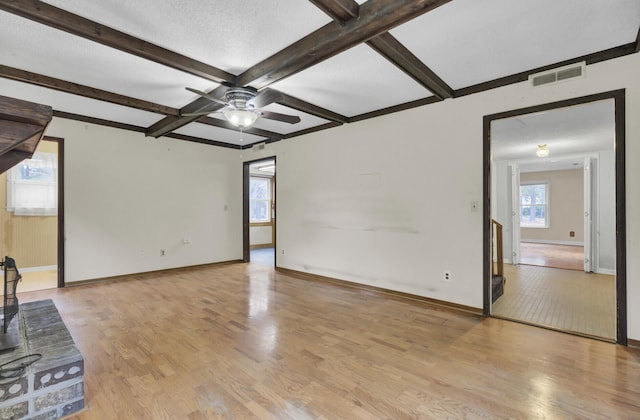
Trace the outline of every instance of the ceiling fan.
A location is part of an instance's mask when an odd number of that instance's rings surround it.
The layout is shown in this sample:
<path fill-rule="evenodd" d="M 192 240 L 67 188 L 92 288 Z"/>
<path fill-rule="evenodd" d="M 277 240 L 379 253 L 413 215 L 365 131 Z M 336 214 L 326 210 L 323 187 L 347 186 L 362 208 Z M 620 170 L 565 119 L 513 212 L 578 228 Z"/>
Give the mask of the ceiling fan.
<path fill-rule="evenodd" d="M 267 89 L 259 93 L 255 89 L 248 87 L 229 86 L 225 93 L 223 98 L 218 98 L 211 94 L 187 87 L 187 90 L 218 104 L 225 105 L 221 110 L 207 111 L 181 114 L 185 116 L 205 115 L 217 112 L 221 112 L 227 121 L 241 129 L 249 127 L 256 121 L 258 117 L 294 124 L 301 121 L 300 117 L 260 109 L 278 100 L 283 97 L 279 92 Z"/>

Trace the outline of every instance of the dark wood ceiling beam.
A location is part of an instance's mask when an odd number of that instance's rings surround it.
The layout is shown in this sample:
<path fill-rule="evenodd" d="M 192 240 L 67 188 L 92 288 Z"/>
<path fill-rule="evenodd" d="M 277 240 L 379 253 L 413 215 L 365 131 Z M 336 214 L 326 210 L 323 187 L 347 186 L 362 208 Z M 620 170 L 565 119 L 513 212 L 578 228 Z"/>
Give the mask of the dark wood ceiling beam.
<path fill-rule="evenodd" d="M 206 116 L 199 118 L 196 122 L 209 125 L 231 130 L 236 131 L 240 131 L 237 127 L 225 120 Z M 283 139 L 283 134 L 257 128 L 252 126 L 248 128 L 243 129 L 242 132 L 254 135 L 271 139 Z"/>
<path fill-rule="evenodd" d="M 394 37 L 390 33 L 385 32 L 367 41 L 368 45 L 431 92 L 440 99 L 451 98 L 454 90 L 450 87 L 402 44 Z M 339 23 L 343 23 L 353 18 L 357 17 L 357 12 L 360 6 L 353 0 L 309 0 L 314 4 Z M 343 11 L 348 8 L 355 10 L 354 14 L 347 14 Z"/>
<path fill-rule="evenodd" d="M 43 87 L 88 98 L 94 99 L 159 114 L 178 116 L 179 110 L 174 108 L 150 102 L 83 85 L 62 80 L 36 73 L 14 68 L 8 66 L 0 65 L 0 77 Z"/>
<path fill-rule="evenodd" d="M 394 37 L 387 32 L 367 41 L 367 44 L 431 92 L 440 99 L 444 99 L 453 97 L 453 89 L 449 86 L 427 66 Z"/>
<path fill-rule="evenodd" d="M 129 131 L 145 133 L 145 127 L 138 126 L 99 118 L 93 117 L 57 110 L 53 110 L 53 116 L 59 118 L 67 119 L 76 121 L 89 123 L 104 126 L 121 129 Z"/>
<path fill-rule="evenodd" d="M 635 43 L 635 53 L 636 53 L 640 52 L 640 28 L 639 28 Z"/>
<path fill-rule="evenodd" d="M 256 88 L 261 89 L 277 81 L 297 73 L 368 40 L 412 19 L 451 1 L 449 0 L 370 0 L 360 6 L 358 18 L 349 20 L 343 24 L 334 21 L 315 31 L 268 58 L 250 68 L 238 76 L 237 83 L 243 86 L 250 85 Z"/>
<path fill-rule="evenodd" d="M 102 44 L 194 75 L 219 83 L 235 81 L 235 76 L 225 71 L 169 50 L 69 12 L 37 0 L 0 0 L 0 9 L 40 23 Z"/>
<path fill-rule="evenodd" d="M 352 47 L 368 40 L 450 1 L 451 0 L 369 0 L 361 6 L 358 18 L 349 20 L 343 24 L 334 21 L 317 30 L 263 61 L 251 67 L 236 79 L 236 86 L 252 86 L 260 91 L 275 82 L 312 66 Z M 166 134 L 195 120 L 198 117 L 168 117 L 151 126 L 147 132 L 147 136 L 158 137 Z M 182 113 L 197 112 L 193 110 L 185 111 L 183 107 Z M 328 119 L 334 121 L 336 117 Z"/>
<path fill-rule="evenodd" d="M 180 116 L 168 116 L 155 123 L 146 130 L 146 135 L 157 138 L 173 131 L 181 127 L 197 120 L 203 115 L 187 116 L 182 114 L 196 113 L 205 111 L 209 111 L 213 112 L 223 107 L 223 105 L 214 102 L 204 97 L 199 98 L 180 109 Z M 222 85 L 208 93 L 217 97 L 222 97 L 228 89 L 226 86 Z"/>
<path fill-rule="evenodd" d="M 53 116 L 55 117 L 94 124 L 109 127 L 136 132 L 145 133 L 146 128 L 144 127 L 103 119 L 61 111 L 53 110 Z M 166 137 L 203 144 L 235 149 L 239 149 L 240 146 L 235 145 L 215 140 L 211 140 L 193 136 L 183 135 L 175 133 L 170 133 L 165 136 Z"/>
<path fill-rule="evenodd" d="M 242 149 L 242 146 L 224 142 L 213 140 L 206 139 L 198 137 L 181 134 L 175 133 L 169 133 L 164 137 L 167 137 L 197 143 L 216 146 L 221 147 L 233 149 Z"/>
<path fill-rule="evenodd" d="M 342 125 L 341 123 L 337 122 L 330 122 L 321 125 L 298 131 L 286 134 L 283 139 L 288 139 L 300 136 L 327 129 L 336 127 Z"/>
<path fill-rule="evenodd" d="M 442 100 L 434 96 L 429 97 L 420 99 L 400 104 L 385 108 L 380 109 L 362 114 L 351 117 L 348 121 L 351 123 L 364 120 L 381 116 L 414 108 L 431 104 L 436 103 Z"/>
<path fill-rule="evenodd" d="M 359 4 L 353 0 L 309 0 L 312 3 L 322 10 L 328 15 L 340 23 L 343 23 L 351 19 L 359 17 Z"/>
<path fill-rule="evenodd" d="M 293 109 L 331 121 L 342 123 L 346 123 L 349 121 L 348 117 L 336 113 L 321 107 L 312 104 L 292 96 L 282 93 L 281 92 L 282 97 L 276 102 Z"/>

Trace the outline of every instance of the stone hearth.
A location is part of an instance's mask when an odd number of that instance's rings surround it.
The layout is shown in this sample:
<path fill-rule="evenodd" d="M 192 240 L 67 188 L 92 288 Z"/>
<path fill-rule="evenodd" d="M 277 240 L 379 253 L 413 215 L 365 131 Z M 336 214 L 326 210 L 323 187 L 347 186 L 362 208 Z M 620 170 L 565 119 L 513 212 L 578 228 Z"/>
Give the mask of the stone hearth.
<path fill-rule="evenodd" d="M 84 360 L 51 299 L 20 304 L 18 316 L 11 322 L 18 322 L 22 344 L 14 349 L 0 353 L 0 365 L 29 354 L 42 354 L 42 358 L 26 368 L 26 372 L 16 382 L 0 384 L 0 419 L 56 419 L 84 409 L 84 390 L 83 386 Z"/>

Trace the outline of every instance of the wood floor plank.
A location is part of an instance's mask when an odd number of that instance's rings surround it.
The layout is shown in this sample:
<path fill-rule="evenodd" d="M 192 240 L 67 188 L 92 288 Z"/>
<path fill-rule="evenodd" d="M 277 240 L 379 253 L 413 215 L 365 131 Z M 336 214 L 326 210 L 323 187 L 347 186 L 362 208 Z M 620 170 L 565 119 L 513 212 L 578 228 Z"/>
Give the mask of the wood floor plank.
<path fill-rule="evenodd" d="M 486 318 L 337 285 L 303 280 L 275 272 L 271 267 L 248 264 L 235 264 L 133 276 L 125 280 L 19 294 L 21 302 L 52 298 L 85 359 L 85 390 L 88 409 L 71 419 L 211 419 L 273 418 L 277 419 L 486 418 L 631 418 L 640 411 L 640 351 L 629 348 L 493 318 Z M 513 280 L 508 277 L 507 291 Z"/>
<path fill-rule="evenodd" d="M 575 245 L 563 245 L 539 243 L 521 242 L 520 247 L 520 263 L 523 264 L 548 267 L 582 271 L 584 267 L 584 247 Z"/>
<path fill-rule="evenodd" d="M 616 334 L 615 319 L 615 276 L 589 273 L 581 271 L 522 265 L 515 266 L 506 264 L 505 269 L 506 282 L 503 295 L 492 304 L 492 314 L 521 321 L 613 340 Z"/>

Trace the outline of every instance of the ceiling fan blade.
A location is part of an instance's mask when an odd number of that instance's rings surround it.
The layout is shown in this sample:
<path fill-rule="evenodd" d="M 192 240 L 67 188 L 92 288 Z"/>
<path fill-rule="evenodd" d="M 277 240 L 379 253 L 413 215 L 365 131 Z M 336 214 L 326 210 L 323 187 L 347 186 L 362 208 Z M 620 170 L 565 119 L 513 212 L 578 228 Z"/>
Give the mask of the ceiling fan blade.
<path fill-rule="evenodd" d="M 283 114 L 269 111 L 259 110 L 256 112 L 263 118 L 294 124 L 298 123 L 301 121 L 300 117 L 296 116 Z"/>
<path fill-rule="evenodd" d="M 185 113 L 181 113 L 180 116 L 199 116 L 208 115 L 214 113 L 219 112 L 221 111 L 200 111 L 202 112 Z"/>
<path fill-rule="evenodd" d="M 266 89 L 261 92 L 257 94 L 254 98 L 247 102 L 252 105 L 257 109 L 262 108 L 270 104 L 282 99 L 282 94 L 276 90 Z"/>
<path fill-rule="evenodd" d="M 227 103 L 223 101 L 208 93 L 204 92 L 188 87 L 184 88 L 191 92 L 201 96 L 212 101 L 223 105 L 227 105 Z"/>

